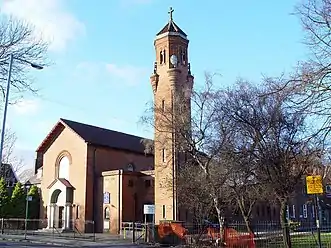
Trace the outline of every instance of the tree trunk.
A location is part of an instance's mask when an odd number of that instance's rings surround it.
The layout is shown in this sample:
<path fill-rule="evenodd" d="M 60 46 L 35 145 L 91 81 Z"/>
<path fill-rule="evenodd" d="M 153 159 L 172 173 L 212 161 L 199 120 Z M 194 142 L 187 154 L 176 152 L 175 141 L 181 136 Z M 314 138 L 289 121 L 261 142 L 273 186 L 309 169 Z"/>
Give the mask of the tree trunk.
<path fill-rule="evenodd" d="M 244 216 L 244 219 L 246 227 L 248 232 L 253 234 L 255 238 L 255 234 L 254 234 L 250 219 L 246 216 Z"/>
<path fill-rule="evenodd" d="M 286 217 L 287 207 L 287 201 L 286 199 L 282 199 L 280 203 L 281 203 L 280 215 L 280 219 L 283 235 L 283 240 L 284 248 L 290 248 L 292 247 L 291 243 L 291 239 L 290 234 L 289 225 L 288 221 Z"/>
<path fill-rule="evenodd" d="M 250 217 L 251 215 L 251 211 L 252 207 L 250 205 L 250 209 L 249 211 L 245 211 L 245 205 L 244 205 L 245 203 L 239 200 L 237 200 L 238 205 L 241 212 L 241 214 L 244 220 L 246 227 L 246 228 L 249 233 L 253 233 L 254 237 L 255 237 L 251 223 Z"/>
<path fill-rule="evenodd" d="M 222 212 L 220 208 L 219 207 L 218 200 L 216 196 L 214 199 L 214 204 L 217 214 L 217 216 L 220 228 L 219 232 L 220 236 L 219 245 L 222 246 L 224 242 L 224 231 L 223 224 L 224 226 L 224 221 L 222 217 Z"/>

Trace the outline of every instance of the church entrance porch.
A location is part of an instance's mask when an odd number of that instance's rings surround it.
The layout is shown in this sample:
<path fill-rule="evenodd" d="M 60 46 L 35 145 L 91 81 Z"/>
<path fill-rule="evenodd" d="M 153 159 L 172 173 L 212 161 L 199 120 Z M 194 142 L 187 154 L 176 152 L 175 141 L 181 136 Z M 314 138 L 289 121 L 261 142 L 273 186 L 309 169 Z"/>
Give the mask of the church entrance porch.
<path fill-rule="evenodd" d="M 59 231 L 69 230 L 73 230 L 72 219 L 73 191 L 74 189 L 69 182 L 65 179 L 56 179 L 48 188 L 50 192 L 50 198 L 47 215 L 48 217 L 47 229 L 59 229 Z"/>

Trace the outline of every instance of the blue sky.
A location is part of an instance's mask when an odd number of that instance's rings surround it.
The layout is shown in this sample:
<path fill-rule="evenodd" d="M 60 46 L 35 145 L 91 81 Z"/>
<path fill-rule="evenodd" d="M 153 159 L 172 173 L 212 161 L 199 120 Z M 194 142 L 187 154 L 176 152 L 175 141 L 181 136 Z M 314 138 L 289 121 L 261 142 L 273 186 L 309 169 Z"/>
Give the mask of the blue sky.
<path fill-rule="evenodd" d="M 263 74 L 277 77 L 282 71 L 291 71 L 298 61 L 308 55 L 302 42 L 303 34 L 298 18 L 290 14 L 298 1 L 290 0 L 269 1 L 253 0 L 231 1 L 215 0 L 201 1 L 183 0 L 179 1 L 169 0 L 101 0 L 95 1 L 79 0 L 0 0 L 1 14 L 6 15 L 10 14 L 28 21 L 35 25 L 36 29 L 43 32 L 44 37 L 51 42 L 49 56 L 55 64 L 41 71 L 31 71 L 37 86 L 41 88 L 40 97 L 26 96 L 25 100 L 9 109 L 9 126 L 18 135 L 17 153 L 24 154 L 28 166 L 32 167 L 32 159 L 36 148 L 60 117 L 66 118 L 128 133 L 151 137 L 152 133 L 137 123 L 145 108 L 145 103 L 152 100 L 152 92 L 149 80 L 155 58 L 153 43 L 154 36 L 168 21 L 168 10 L 171 5 L 174 9 L 174 20 L 188 35 L 190 41 L 189 54 L 192 71 L 195 76 L 195 85 L 203 84 L 203 75 L 205 71 L 221 73 L 217 83 L 219 86 L 232 85 L 239 76 L 258 83 Z"/>

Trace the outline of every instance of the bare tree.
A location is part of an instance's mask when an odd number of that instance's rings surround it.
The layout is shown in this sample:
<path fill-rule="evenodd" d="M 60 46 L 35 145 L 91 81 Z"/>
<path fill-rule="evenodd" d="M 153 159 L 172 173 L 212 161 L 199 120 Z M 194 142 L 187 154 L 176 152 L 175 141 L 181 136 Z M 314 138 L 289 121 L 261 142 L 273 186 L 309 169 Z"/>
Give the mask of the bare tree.
<path fill-rule="evenodd" d="M 324 149 L 323 151 L 322 149 L 318 157 L 315 158 L 315 162 L 314 160 L 311 165 L 308 169 L 308 174 L 311 175 L 320 175 L 325 183 L 329 183 L 331 180 L 331 162 L 330 149 Z"/>
<path fill-rule="evenodd" d="M 19 180 L 18 176 L 18 172 L 23 168 L 24 164 L 24 163 L 23 159 L 17 156 L 14 151 L 17 138 L 15 133 L 12 130 L 8 129 L 5 133 L 4 145 L 4 149 L 2 161 L 2 164 L 0 164 L 0 178 L 5 178 L 7 182 L 15 183 L 14 176 L 16 180 Z"/>
<path fill-rule="evenodd" d="M 17 156 L 14 151 L 17 139 L 16 133 L 11 130 L 12 129 L 7 129 L 5 133 L 4 147 L 3 158 L 3 163 L 10 164 L 11 164 L 15 173 L 22 169 L 23 165 L 24 167 L 24 162 L 22 158 Z"/>
<path fill-rule="evenodd" d="M 228 188 L 231 193 L 230 198 L 233 198 L 234 202 L 237 206 L 245 223 L 248 232 L 253 233 L 251 222 L 252 216 L 252 212 L 257 201 L 266 199 L 264 187 L 257 179 L 255 174 L 256 172 L 256 161 L 254 156 L 245 149 L 238 147 L 228 151 L 232 156 L 231 160 L 229 160 L 227 165 L 232 173 L 229 173 L 227 183 Z M 237 140 L 238 138 L 241 136 L 237 136 Z"/>
<path fill-rule="evenodd" d="M 275 92 L 282 91 L 291 94 L 291 100 L 288 105 L 292 107 L 293 112 L 301 111 L 310 114 L 311 120 L 316 128 L 316 134 L 322 135 L 325 139 L 329 134 L 331 130 L 331 76 L 331 27 L 330 23 L 331 17 L 331 0 L 303 0 L 296 6 L 294 14 L 300 18 L 303 29 L 305 33 L 304 42 L 311 52 L 307 59 L 298 63 L 297 70 L 287 77 L 283 76 L 277 79 L 266 79 L 271 83 L 275 83 L 271 92 Z"/>
<path fill-rule="evenodd" d="M 235 87 L 225 92 L 220 101 L 220 105 L 224 112 L 228 113 L 229 117 L 233 121 L 232 125 L 243 138 L 239 144 L 240 151 L 244 149 L 250 152 L 254 158 L 256 166 L 254 170 L 256 179 L 277 199 L 281 207 L 280 219 L 284 232 L 284 247 L 291 247 L 286 214 L 286 207 L 289 199 L 295 192 L 296 188 L 302 181 L 307 169 L 318 155 L 320 151 L 319 147 L 314 144 L 312 139 L 305 139 L 306 131 L 306 117 L 302 112 L 292 113 L 287 111 L 285 107 L 288 95 L 281 92 L 270 95 L 265 95 L 266 87 L 260 87 L 254 86 L 246 82 L 239 82 Z"/>
<path fill-rule="evenodd" d="M 48 64 L 46 55 L 48 47 L 48 44 L 41 39 L 36 37 L 34 27 L 22 21 L 11 18 L 7 18 L 1 15 L 0 20 L 0 90 L 2 93 L 3 98 L 5 94 L 6 83 L 8 71 L 8 60 L 3 62 L 3 59 L 8 58 L 11 53 L 17 58 L 22 60 L 15 60 L 12 69 L 12 79 L 11 83 L 13 91 L 14 101 L 15 101 L 22 97 L 25 92 L 29 92 L 36 93 L 37 91 L 33 84 L 33 79 L 28 72 L 31 70 L 23 60 L 43 66 Z"/>
<path fill-rule="evenodd" d="M 189 162 L 181 165 L 180 172 L 177 176 L 177 190 L 178 198 L 180 199 L 179 206 L 182 209 L 186 209 L 190 214 L 193 218 L 194 227 L 195 231 L 193 232 L 198 235 L 192 235 L 193 240 L 197 245 L 201 241 L 201 237 L 205 232 L 206 224 L 210 222 L 217 221 L 217 216 L 212 198 L 209 191 L 210 187 L 206 181 L 205 176 L 201 171 L 200 167 L 196 166 L 192 166 Z"/>
<path fill-rule="evenodd" d="M 178 178 L 177 184 L 178 190 L 178 194 L 180 197 L 181 202 L 180 203 L 181 207 L 186 209 L 193 213 L 194 221 L 195 223 L 203 225 L 204 220 L 210 219 L 212 211 L 213 205 L 209 194 L 209 190 L 204 179 L 204 175 L 200 172 L 199 167 L 193 166 L 189 163 L 181 166 L 181 173 L 179 173 Z"/>
<path fill-rule="evenodd" d="M 315 65 L 321 69 L 323 68 L 327 69 L 326 66 L 330 63 L 331 41 L 330 25 L 331 9 L 331 0 L 303 0 L 296 6 L 294 15 L 295 14 L 300 18 L 302 26 L 305 32 L 305 38 L 304 42 L 311 50 Z"/>

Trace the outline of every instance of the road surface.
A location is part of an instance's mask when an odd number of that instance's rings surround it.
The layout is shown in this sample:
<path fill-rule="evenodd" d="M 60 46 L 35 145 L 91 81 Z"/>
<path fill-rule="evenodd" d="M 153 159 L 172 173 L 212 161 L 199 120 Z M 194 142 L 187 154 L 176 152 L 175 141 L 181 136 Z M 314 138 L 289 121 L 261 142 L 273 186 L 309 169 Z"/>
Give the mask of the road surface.
<path fill-rule="evenodd" d="M 8 247 L 23 248 L 29 247 L 42 248 L 59 247 L 64 247 L 62 246 L 53 245 L 43 244 L 32 243 L 24 242 L 15 242 L 5 241 L 1 240 L 0 243 L 0 247 Z"/>

